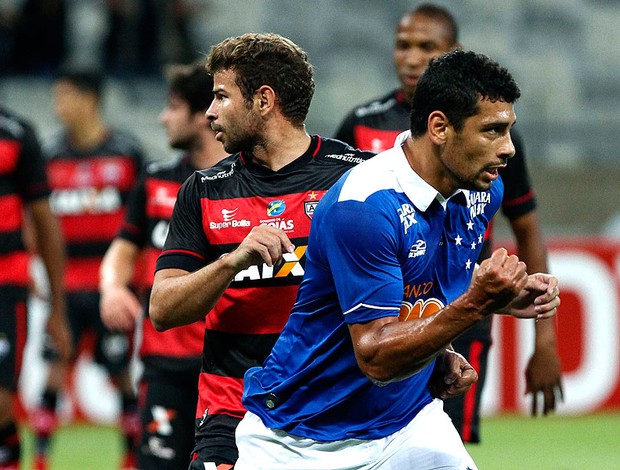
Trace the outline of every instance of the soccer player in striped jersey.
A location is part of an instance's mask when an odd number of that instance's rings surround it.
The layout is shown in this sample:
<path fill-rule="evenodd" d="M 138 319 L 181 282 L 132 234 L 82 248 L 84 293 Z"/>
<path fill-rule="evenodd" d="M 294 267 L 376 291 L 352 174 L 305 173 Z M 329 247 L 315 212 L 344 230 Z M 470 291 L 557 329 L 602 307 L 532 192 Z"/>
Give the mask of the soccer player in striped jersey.
<path fill-rule="evenodd" d="M 63 127 L 43 145 L 52 192 L 50 198 L 52 210 L 59 219 L 67 248 L 67 260 L 64 282 L 67 298 L 67 312 L 74 344 L 78 345 L 85 332 L 92 331 L 95 337 L 94 359 L 104 366 L 122 398 L 121 426 L 125 439 L 123 468 L 134 468 L 134 448 L 138 430 L 135 395 L 129 369 L 132 347 L 132 333 L 109 331 L 102 323 L 99 311 L 99 266 L 104 254 L 120 227 L 124 217 L 129 192 L 137 180 L 144 158 L 140 144 L 134 136 L 123 130 L 113 129 L 105 122 L 102 112 L 103 77 L 98 71 L 65 69 L 60 71 L 54 83 L 53 98 L 56 113 Z M 65 387 L 71 362 L 57 356 L 54 346 L 46 345 L 43 356 L 49 360 L 50 369 L 39 406 L 33 414 L 32 421 L 36 436 L 36 461 L 39 469 L 46 468 L 50 438 L 57 425 L 56 411 L 59 395 Z"/>
<path fill-rule="evenodd" d="M 46 330 L 62 358 L 66 358 L 70 355 L 72 344 L 66 317 L 65 297 L 62 282 L 65 259 L 64 245 L 58 222 L 51 211 L 49 203 L 50 192 L 44 162 L 38 140 L 32 125 L 10 111 L 0 108 L 0 229 L 0 470 L 18 470 L 21 451 L 20 439 L 14 414 L 14 401 L 27 335 L 27 303 L 30 280 L 29 269 L 30 254 L 24 241 L 28 239 L 44 263 L 50 288 L 50 313 L 47 321 Z"/>
<path fill-rule="evenodd" d="M 160 115 L 160 121 L 166 129 L 169 145 L 184 152 L 171 160 L 149 164 L 131 194 L 124 224 L 105 255 L 100 272 L 101 314 L 105 324 L 111 329 L 130 331 L 138 318 L 142 319 L 142 341 L 138 354 L 145 368 L 140 381 L 138 406 L 141 419 L 141 441 L 138 450 L 138 467 L 142 470 L 174 470 L 186 467 L 194 444 L 194 422 L 197 398 L 197 385 L 200 368 L 205 324 L 202 320 L 163 332 L 156 331 L 148 315 L 148 299 L 153 280 L 156 261 L 164 244 L 177 193 L 183 182 L 197 170 L 209 168 L 227 155 L 212 129 L 205 113 L 213 99 L 213 80 L 202 64 L 171 67 L 168 74 L 169 90 L 167 105 Z M 146 290 L 140 299 L 132 288 L 136 266 L 140 269 L 140 285 Z"/>

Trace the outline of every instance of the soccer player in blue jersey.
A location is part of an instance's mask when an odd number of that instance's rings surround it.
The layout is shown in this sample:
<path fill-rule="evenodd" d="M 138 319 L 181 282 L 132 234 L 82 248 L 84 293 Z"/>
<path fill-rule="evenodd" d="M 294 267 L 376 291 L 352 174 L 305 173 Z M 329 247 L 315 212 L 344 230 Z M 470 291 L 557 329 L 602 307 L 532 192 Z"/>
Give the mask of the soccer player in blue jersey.
<path fill-rule="evenodd" d="M 396 146 L 353 168 L 333 186 L 316 208 L 309 240 L 305 276 L 287 324 L 263 366 L 250 369 L 245 376 L 244 404 L 249 411 L 237 428 L 238 459 L 235 470 L 262 469 L 476 469 L 473 462 L 437 397 L 468 389 L 476 375 L 466 364 L 453 361 L 449 342 L 488 315 L 499 312 L 521 318 L 548 318 L 556 314 L 560 299 L 557 278 L 541 273 L 528 275 L 525 264 L 501 248 L 475 267 L 487 225 L 501 204 L 503 185 L 498 173 L 515 151 L 509 132 L 515 121 L 514 104 L 521 92 L 508 71 L 485 56 L 457 50 L 433 60 L 419 81 L 413 100 L 409 132 L 400 138 Z M 433 372 L 436 362 L 464 365 L 436 381 Z"/>
<path fill-rule="evenodd" d="M 453 15 L 443 7 L 429 3 L 421 3 L 401 17 L 396 27 L 393 58 L 400 86 L 387 94 L 355 107 L 341 123 L 335 137 L 357 148 L 378 153 L 392 147 L 397 135 L 409 128 L 410 104 L 418 80 L 432 58 L 461 47 L 459 40 L 459 28 Z M 501 210 L 509 224 L 514 237 L 516 254 L 526 264 L 531 272 L 546 272 L 548 268 L 546 249 L 537 213 L 538 203 L 528 170 L 525 145 L 514 127 L 510 132 L 516 153 L 506 167 L 499 170 L 504 186 L 504 193 Z M 479 381 L 467 392 L 444 403 L 444 409 L 453 421 L 464 442 L 477 443 L 481 440 L 480 417 L 480 404 L 486 381 L 488 359 L 492 344 L 492 316 L 488 316 L 486 320 L 479 322 L 453 342 L 452 346 L 476 369 Z M 525 368 L 526 392 L 532 396 L 531 412 L 534 417 L 541 411 L 544 416 L 555 410 L 556 399 L 562 399 L 562 375 L 560 358 L 558 352 L 554 318 L 536 323 L 534 348 Z M 485 234 L 485 240 L 478 262 L 490 256 L 494 242 L 492 224 Z"/>

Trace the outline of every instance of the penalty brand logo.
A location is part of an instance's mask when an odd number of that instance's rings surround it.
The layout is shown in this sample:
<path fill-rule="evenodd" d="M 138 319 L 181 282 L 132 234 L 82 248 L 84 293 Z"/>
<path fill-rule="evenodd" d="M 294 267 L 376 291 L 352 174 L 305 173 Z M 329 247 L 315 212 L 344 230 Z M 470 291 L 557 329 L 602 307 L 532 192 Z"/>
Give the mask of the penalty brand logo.
<path fill-rule="evenodd" d="M 409 253 L 408 257 L 410 258 L 414 258 L 425 255 L 427 246 L 425 241 L 423 240 L 417 240 L 412 246 L 409 251 Z"/>

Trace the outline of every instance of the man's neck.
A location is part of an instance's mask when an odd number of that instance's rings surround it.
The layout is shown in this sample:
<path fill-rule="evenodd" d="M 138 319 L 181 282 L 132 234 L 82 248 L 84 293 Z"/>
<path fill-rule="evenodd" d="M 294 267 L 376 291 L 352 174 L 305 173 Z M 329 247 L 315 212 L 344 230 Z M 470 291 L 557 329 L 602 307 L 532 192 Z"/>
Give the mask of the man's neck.
<path fill-rule="evenodd" d="M 299 127 L 289 126 L 278 127 L 277 132 L 268 133 L 263 141 L 252 149 L 253 160 L 258 164 L 268 168 L 273 171 L 277 171 L 294 161 L 307 151 L 311 142 L 311 138 L 307 133 L 304 126 Z"/>
<path fill-rule="evenodd" d="M 405 141 L 402 148 L 406 158 L 411 168 L 425 181 L 439 192 L 443 197 L 447 198 L 454 194 L 458 188 L 447 174 L 440 160 L 437 147 L 432 144 L 426 137 L 414 138 L 410 136 Z"/>
<path fill-rule="evenodd" d="M 88 150 L 97 147 L 103 143 L 108 133 L 108 129 L 102 119 L 98 118 L 94 118 L 89 120 L 85 120 L 80 124 L 73 127 L 67 130 L 70 142 L 73 147 L 79 150 Z"/>
<path fill-rule="evenodd" d="M 228 155 L 226 151 L 222 147 L 221 143 L 216 140 L 212 131 L 207 130 L 188 151 L 189 158 L 193 167 L 197 169 L 206 169 L 211 167 Z"/>

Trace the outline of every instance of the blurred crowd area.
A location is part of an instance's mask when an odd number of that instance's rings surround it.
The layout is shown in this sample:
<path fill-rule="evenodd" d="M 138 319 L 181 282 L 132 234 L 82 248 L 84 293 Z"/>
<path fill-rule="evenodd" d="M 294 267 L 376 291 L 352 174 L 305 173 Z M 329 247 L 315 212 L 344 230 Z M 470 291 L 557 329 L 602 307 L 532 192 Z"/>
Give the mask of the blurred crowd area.
<path fill-rule="evenodd" d="M 277 32 L 291 38 L 307 51 L 315 68 L 317 89 L 307 122 L 308 131 L 331 136 L 344 116 L 355 105 L 385 93 L 398 85 L 392 62 L 393 31 L 400 16 L 421 2 L 408 0 L 117 0 L 0 0 L 0 102 L 31 119 L 44 137 L 57 126 L 52 112 L 49 92 L 55 69 L 64 65 L 83 65 L 107 71 L 106 113 L 116 126 L 128 126 L 143 140 L 151 159 L 163 158 L 170 153 L 157 118 L 166 98 L 162 71 L 167 63 L 188 63 L 205 57 L 211 45 L 229 36 L 249 31 Z M 610 205 L 620 197 L 616 192 L 618 150 L 615 137 L 620 134 L 620 2 L 616 0 L 438 0 L 431 2 L 448 8 L 459 21 L 461 42 L 466 48 L 487 54 L 511 68 L 524 93 L 517 106 L 518 125 L 525 139 L 534 179 L 541 181 L 537 190 L 545 197 L 546 185 L 554 205 L 546 215 L 553 220 L 560 207 L 575 215 L 567 221 L 566 214 L 558 215 L 557 224 L 571 222 L 588 231 L 598 231 L 616 208 Z M 592 184 L 600 194 L 589 208 Z M 556 179 L 566 173 L 567 181 Z M 583 171 L 594 166 L 600 170 Z"/>

